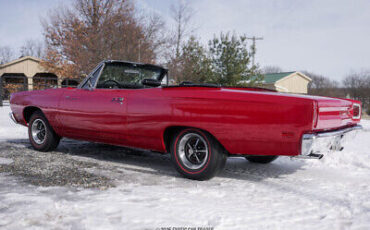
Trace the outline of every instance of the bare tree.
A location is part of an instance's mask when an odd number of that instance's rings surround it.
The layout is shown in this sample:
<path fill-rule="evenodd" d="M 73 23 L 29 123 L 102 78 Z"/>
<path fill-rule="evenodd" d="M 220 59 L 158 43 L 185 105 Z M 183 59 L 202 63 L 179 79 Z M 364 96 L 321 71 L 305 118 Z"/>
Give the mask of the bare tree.
<path fill-rule="evenodd" d="M 13 50 L 8 46 L 1 46 L 0 49 L 0 64 L 3 64 L 9 62 L 13 59 L 14 59 L 15 56 Z"/>
<path fill-rule="evenodd" d="M 352 98 L 361 101 L 365 110 L 366 108 L 370 109 L 370 71 L 363 71 L 359 72 L 353 72 L 347 75 L 343 81 L 344 82 L 342 82 L 345 88 L 345 92 Z"/>
<path fill-rule="evenodd" d="M 370 87 L 369 82 L 370 84 L 370 71 L 363 71 L 361 72 L 353 72 L 347 75 L 343 81 L 343 85 L 347 88 L 352 89 L 357 89 L 366 88 Z"/>
<path fill-rule="evenodd" d="M 322 89 L 333 88 L 338 86 L 338 83 L 334 81 L 333 81 L 326 77 L 322 75 L 311 72 L 306 71 L 302 71 L 302 73 L 306 75 L 312 79 L 312 80 L 309 85 L 309 89 Z"/>
<path fill-rule="evenodd" d="M 175 51 L 175 55 L 177 59 L 181 54 L 180 52 L 182 46 L 184 42 L 190 34 L 191 32 L 189 25 L 191 19 L 194 13 L 193 9 L 189 6 L 188 2 L 180 0 L 176 0 L 178 1 L 176 3 L 171 5 L 170 9 L 172 14 L 172 19 L 174 20 L 175 24 L 175 34 L 174 39 Z"/>
<path fill-rule="evenodd" d="M 147 21 L 137 15 L 134 5 L 130 0 L 77 0 L 72 7 L 56 9 L 43 24 L 46 43 L 46 62 L 43 63 L 44 67 L 62 76 L 79 76 L 88 72 L 99 62 L 105 59 L 116 59 L 152 63 L 156 62 L 156 50 L 159 45 L 157 41 L 159 29 L 162 25 L 158 17 L 153 17 Z"/>
<path fill-rule="evenodd" d="M 261 70 L 263 74 L 275 73 L 279 73 L 283 72 L 282 68 L 278 66 L 264 66 Z"/>
<path fill-rule="evenodd" d="M 345 97 L 345 94 L 343 90 L 339 87 L 339 83 L 326 77 L 322 75 L 306 71 L 300 71 L 303 73 L 312 79 L 312 80 L 309 84 L 308 89 L 308 93 L 312 95 L 328 96 L 333 97 Z"/>
<path fill-rule="evenodd" d="M 42 42 L 41 41 L 33 40 L 27 40 L 23 46 L 21 46 L 20 51 L 21 56 L 33 56 L 35 57 L 42 58 L 44 53 L 44 47 Z"/>
<path fill-rule="evenodd" d="M 150 49 L 157 55 L 156 60 L 158 62 L 164 62 L 163 59 L 164 54 L 169 47 L 168 44 L 168 39 L 166 36 L 162 36 L 166 33 L 166 27 L 165 23 L 159 15 L 151 13 L 153 14 L 146 15 L 142 17 L 141 21 L 145 22 L 144 23 L 144 37 L 145 41 L 149 41 L 148 44 L 150 45 L 149 49 Z M 141 47 L 138 48 L 140 48 L 139 53 L 139 61 L 141 61 Z"/>
<path fill-rule="evenodd" d="M 169 48 L 165 58 L 167 61 L 167 65 L 170 70 L 170 77 L 178 83 L 180 79 L 182 74 L 180 69 L 183 69 L 181 59 L 183 55 L 183 48 L 186 42 L 192 33 L 193 32 L 192 28 L 190 24 L 193 14 L 194 16 L 194 11 L 186 1 L 181 0 L 177 0 L 174 4 L 171 5 L 170 9 L 172 18 L 174 22 L 174 27 L 169 36 L 168 43 L 169 41 Z"/>

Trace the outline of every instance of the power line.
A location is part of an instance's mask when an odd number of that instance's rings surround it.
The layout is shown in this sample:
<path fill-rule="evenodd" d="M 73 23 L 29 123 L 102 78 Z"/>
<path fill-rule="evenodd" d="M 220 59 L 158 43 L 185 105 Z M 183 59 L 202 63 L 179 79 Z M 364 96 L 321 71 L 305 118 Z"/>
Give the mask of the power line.
<path fill-rule="evenodd" d="M 252 40 L 252 62 L 253 66 L 255 65 L 255 61 L 256 47 L 256 40 L 263 40 L 263 37 L 258 37 L 252 36 L 254 37 L 246 37 L 246 39 Z"/>

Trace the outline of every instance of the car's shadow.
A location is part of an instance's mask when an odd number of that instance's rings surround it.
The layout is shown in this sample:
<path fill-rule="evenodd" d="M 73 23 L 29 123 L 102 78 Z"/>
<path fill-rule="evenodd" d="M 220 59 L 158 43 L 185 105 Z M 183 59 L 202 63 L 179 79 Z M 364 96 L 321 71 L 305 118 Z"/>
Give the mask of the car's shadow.
<path fill-rule="evenodd" d="M 181 177 L 176 171 L 173 166 L 169 154 L 153 153 L 153 152 L 134 149 L 103 144 L 72 140 L 70 139 L 63 139 L 58 147 L 54 152 L 65 154 L 70 156 L 74 156 L 90 158 L 102 161 L 118 163 L 120 168 L 141 173 L 160 175 L 167 175 L 173 177 Z M 226 164 L 225 169 L 217 176 L 223 178 L 253 181 L 260 181 L 269 178 L 277 178 L 294 173 L 303 168 L 304 162 L 296 161 L 292 162 L 286 159 L 279 159 L 269 164 L 259 164 L 251 163 L 242 157 L 229 157 Z M 8 140 L 4 143 L 15 144 L 25 147 L 30 151 L 34 151 L 29 143 L 28 139 L 18 139 L 14 140 Z M 1 150 L 1 143 L 0 146 L 0 152 L 5 150 Z"/>

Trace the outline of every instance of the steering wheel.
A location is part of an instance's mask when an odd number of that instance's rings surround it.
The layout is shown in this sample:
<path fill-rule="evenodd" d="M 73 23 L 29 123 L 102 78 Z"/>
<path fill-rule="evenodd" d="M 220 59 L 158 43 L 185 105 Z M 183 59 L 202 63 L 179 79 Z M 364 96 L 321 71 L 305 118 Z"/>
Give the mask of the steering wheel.
<path fill-rule="evenodd" d="M 121 84 L 118 82 L 114 80 L 110 79 L 105 81 L 101 84 L 105 87 L 103 88 L 118 89 L 121 87 Z"/>

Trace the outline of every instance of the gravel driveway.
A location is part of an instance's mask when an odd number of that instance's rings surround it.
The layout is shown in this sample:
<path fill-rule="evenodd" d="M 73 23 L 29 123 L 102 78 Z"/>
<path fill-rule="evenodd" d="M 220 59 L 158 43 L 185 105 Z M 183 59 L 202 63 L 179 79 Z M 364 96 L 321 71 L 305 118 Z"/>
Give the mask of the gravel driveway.
<path fill-rule="evenodd" d="M 153 161 L 158 162 L 163 162 L 163 166 L 158 166 L 165 171 L 164 174 L 176 174 L 172 166 L 168 155 L 159 154 L 143 151 L 101 144 L 78 141 L 67 139 L 62 140 L 57 150 L 50 152 L 40 152 L 33 150 L 28 140 L 24 140 L 10 140 L 0 143 L 0 158 L 6 163 L 0 164 L 0 173 L 15 176 L 24 182 L 37 186 L 62 186 L 86 188 L 96 188 L 105 190 L 111 187 L 115 187 L 115 181 L 119 180 L 125 182 L 134 182 L 135 178 L 128 178 L 122 171 L 122 169 L 129 169 L 119 164 L 130 162 L 139 166 L 149 167 Z M 130 170 L 140 172 L 139 168 Z"/>

